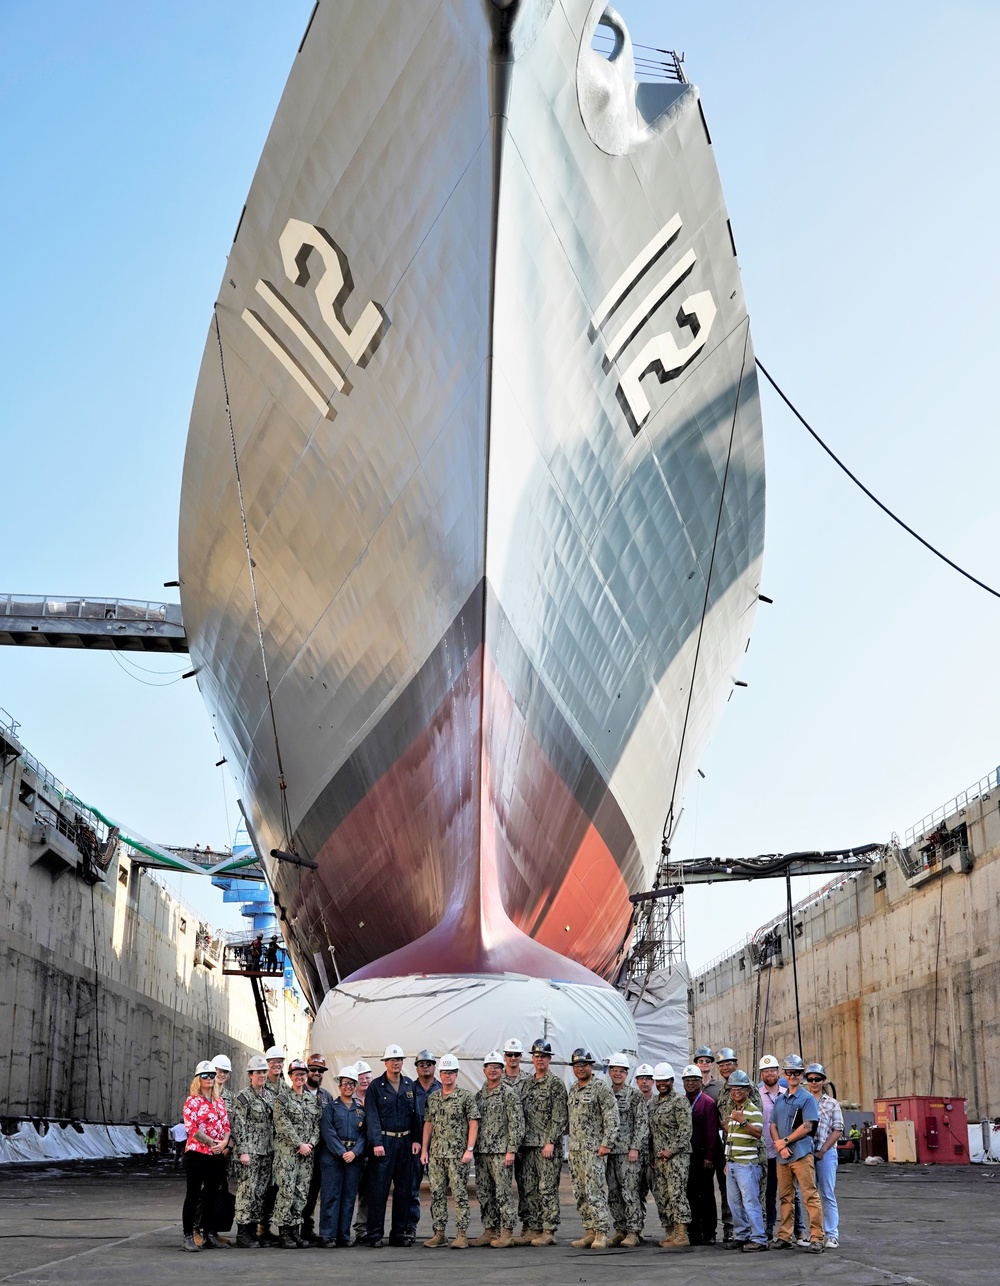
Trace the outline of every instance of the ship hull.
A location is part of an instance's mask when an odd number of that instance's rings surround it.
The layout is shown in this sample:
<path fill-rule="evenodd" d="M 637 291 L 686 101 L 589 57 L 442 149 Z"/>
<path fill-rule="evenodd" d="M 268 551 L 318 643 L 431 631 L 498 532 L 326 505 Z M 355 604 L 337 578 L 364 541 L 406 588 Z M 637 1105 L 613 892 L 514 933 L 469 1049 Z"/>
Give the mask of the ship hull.
<path fill-rule="evenodd" d="M 759 408 L 747 317 L 726 213 L 697 91 L 687 84 L 634 87 L 626 35 L 611 65 L 589 51 L 601 5 L 568 2 L 333 5 L 323 0 L 295 63 L 233 245 L 198 385 L 185 467 L 180 550 L 184 616 L 201 687 L 230 760 L 241 767 L 243 800 L 260 848 L 295 846 L 318 870 L 274 872 L 276 897 L 300 975 L 317 1000 L 327 988 L 332 965 L 361 981 L 417 973 L 517 973 L 595 984 L 613 975 L 629 938 L 630 894 L 653 877 L 662 826 L 729 695 L 754 614 L 763 538 L 763 464 Z"/>

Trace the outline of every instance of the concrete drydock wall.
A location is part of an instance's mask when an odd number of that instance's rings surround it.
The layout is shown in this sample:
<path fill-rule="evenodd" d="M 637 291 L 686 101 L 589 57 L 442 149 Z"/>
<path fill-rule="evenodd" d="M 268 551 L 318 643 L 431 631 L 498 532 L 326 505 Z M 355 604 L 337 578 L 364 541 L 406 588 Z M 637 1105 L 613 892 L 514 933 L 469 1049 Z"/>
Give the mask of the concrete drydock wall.
<path fill-rule="evenodd" d="M 38 859 L 36 810 L 58 811 L 61 801 L 42 776 L 19 760 L 5 760 L 0 780 L 0 1114 L 9 1117 L 31 1116 L 117 1122 L 139 1119 L 176 1122 L 197 1060 L 225 1052 L 233 1059 L 237 1086 L 246 1083 L 241 1068 L 250 1052 L 259 1052 L 260 1038 L 249 982 L 204 965 L 197 941 L 199 920 L 142 869 L 121 855 L 102 880 L 91 885 L 71 865 L 60 872 Z M 309 1024 L 304 1012 L 283 1002 L 272 1018 L 276 1036 L 295 1055 L 307 1047 Z"/>
<path fill-rule="evenodd" d="M 851 879 L 793 915 L 804 1057 L 823 1061 L 841 1099 L 870 1107 L 875 1097 L 930 1093 L 966 1097 L 970 1121 L 1000 1114 L 1000 790 L 945 820 L 952 831 L 964 824 L 967 846 L 908 877 L 894 859 Z M 759 979 L 761 1015 L 768 1013 L 760 1051 L 781 1055 L 798 1049 L 791 951 L 785 924 L 781 924 L 782 950 L 777 965 L 758 972 L 748 943 L 694 978 L 691 995 L 693 1041 L 734 1045 L 745 1060 L 752 1051 Z M 909 855 L 920 864 L 916 845 Z"/>

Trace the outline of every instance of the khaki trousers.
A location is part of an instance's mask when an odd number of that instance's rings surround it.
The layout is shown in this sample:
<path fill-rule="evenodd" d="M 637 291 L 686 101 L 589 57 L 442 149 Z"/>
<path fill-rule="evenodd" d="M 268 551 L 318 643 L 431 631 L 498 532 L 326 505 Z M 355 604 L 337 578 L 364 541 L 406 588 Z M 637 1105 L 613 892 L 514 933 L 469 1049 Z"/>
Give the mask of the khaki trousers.
<path fill-rule="evenodd" d="M 779 1159 L 777 1165 L 778 1193 L 780 1204 L 780 1226 L 777 1233 L 777 1239 L 789 1242 L 793 1239 L 795 1204 L 795 1184 L 799 1187 L 810 1225 L 810 1241 L 822 1243 L 824 1239 L 822 1210 L 815 1180 L 814 1156 L 810 1154 L 798 1161 L 784 1162 Z"/>

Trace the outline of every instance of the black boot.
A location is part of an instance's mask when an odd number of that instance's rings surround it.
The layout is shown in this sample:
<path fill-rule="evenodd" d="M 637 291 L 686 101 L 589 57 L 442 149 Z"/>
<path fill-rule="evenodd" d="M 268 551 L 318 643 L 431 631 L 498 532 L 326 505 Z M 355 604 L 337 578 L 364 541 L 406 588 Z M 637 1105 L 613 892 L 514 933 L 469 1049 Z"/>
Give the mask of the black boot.
<path fill-rule="evenodd" d="M 260 1232 L 258 1236 L 258 1243 L 261 1248 L 268 1248 L 276 1246 L 278 1239 L 267 1223 L 260 1224 Z"/>
<path fill-rule="evenodd" d="M 254 1235 L 255 1230 L 255 1226 L 251 1224 L 239 1224 L 237 1227 L 237 1235 L 235 1243 L 235 1247 L 244 1249 L 253 1248 L 259 1248 L 259 1243 Z"/>
<path fill-rule="evenodd" d="M 302 1235 L 302 1230 L 301 1226 L 293 1226 L 291 1229 L 292 1236 L 299 1248 L 309 1248 L 312 1244 L 307 1238 Z"/>
<path fill-rule="evenodd" d="M 204 1236 L 204 1242 L 205 1248 L 216 1249 L 226 1249 L 230 1248 L 228 1244 L 220 1239 L 214 1231 L 205 1231 Z"/>
<path fill-rule="evenodd" d="M 193 1234 L 185 1234 L 183 1240 L 183 1249 L 186 1251 L 199 1252 L 201 1248 L 197 1244 L 194 1239 Z"/>
<path fill-rule="evenodd" d="M 294 1231 L 291 1226 L 281 1226 L 279 1229 L 279 1237 L 275 1244 L 278 1248 L 293 1249 L 299 1248 L 299 1244 L 293 1234 Z"/>

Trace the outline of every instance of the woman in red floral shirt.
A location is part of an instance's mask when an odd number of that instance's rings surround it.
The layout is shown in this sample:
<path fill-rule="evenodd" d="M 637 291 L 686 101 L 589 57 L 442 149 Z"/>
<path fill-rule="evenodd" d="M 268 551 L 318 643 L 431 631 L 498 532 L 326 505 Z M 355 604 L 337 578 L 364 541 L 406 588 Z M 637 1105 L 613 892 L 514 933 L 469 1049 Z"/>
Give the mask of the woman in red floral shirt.
<path fill-rule="evenodd" d="M 184 1161 L 187 1184 L 182 1213 L 184 1249 L 190 1251 L 200 1250 L 193 1237 L 195 1217 L 200 1204 L 205 1237 L 205 1248 L 226 1248 L 226 1244 L 218 1238 L 214 1224 L 215 1199 L 226 1178 L 226 1159 L 224 1154 L 229 1142 L 230 1128 L 226 1107 L 215 1085 L 216 1069 L 208 1060 L 199 1063 L 183 1111 L 184 1124 L 188 1132 Z"/>

